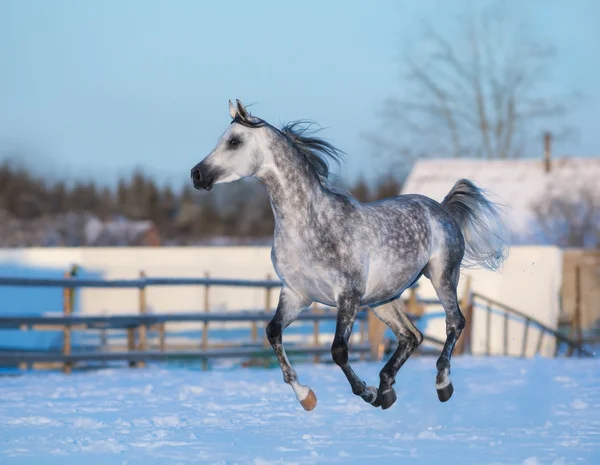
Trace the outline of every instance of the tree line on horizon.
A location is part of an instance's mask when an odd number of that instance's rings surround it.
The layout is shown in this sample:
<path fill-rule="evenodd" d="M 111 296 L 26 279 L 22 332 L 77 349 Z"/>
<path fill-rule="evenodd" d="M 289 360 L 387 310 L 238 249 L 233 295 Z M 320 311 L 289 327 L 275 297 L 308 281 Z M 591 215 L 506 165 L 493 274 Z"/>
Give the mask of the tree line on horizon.
<path fill-rule="evenodd" d="M 11 218 L 24 222 L 31 221 L 42 217 L 51 218 L 67 213 L 91 214 L 104 222 L 120 218 L 152 221 L 158 230 L 163 244 L 189 244 L 212 238 L 223 237 L 246 239 L 269 239 L 273 234 L 274 220 L 265 187 L 255 180 L 242 181 L 224 186 L 216 186 L 210 194 L 196 191 L 188 183 L 175 190 L 172 186 L 161 186 L 151 177 L 136 169 L 130 176 L 119 179 L 116 186 L 112 188 L 88 181 L 45 180 L 26 169 L 5 160 L 0 166 L 0 210 Z M 343 186 L 360 201 L 371 201 L 399 194 L 402 186 L 401 180 L 387 174 L 369 183 L 362 177 L 350 186 Z"/>
<path fill-rule="evenodd" d="M 565 124 L 565 117 L 577 102 L 576 92 L 549 93 L 545 81 L 556 64 L 556 48 L 545 40 L 530 35 L 531 29 L 523 26 L 522 19 L 513 17 L 502 2 L 493 2 L 476 14 L 470 10 L 453 21 L 453 32 L 425 23 L 414 46 L 403 51 L 401 61 L 402 76 L 399 89 L 383 102 L 379 114 L 382 126 L 365 137 L 380 156 L 386 157 L 399 177 L 388 174 L 369 182 L 362 178 L 345 188 L 360 201 L 371 201 L 398 194 L 405 176 L 416 159 L 443 157 L 500 160 L 525 158 L 539 152 L 540 136 L 548 131 L 557 140 L 568 137 L 572 128 Z M 162 186 L 138 169 L 111 188 L 88 181 L 41 180 L 27 169 L 5 162 L 0 166 L 0 213 L 21 222 L 73 212 L 93 215 L 102 220 L 117 218 L 153 221 L 164 243 L 189 244 L 211 238 L 243 238 L 266 239 L 272 237 L 274 222 L 266 191 L 256 179 L 217 187 L 209 194 L 194 191 L 189 183 L 178 187 Z M 600 246 L 599 202 L 590 189 L 582 190 L 574 200 L 550 197 L 532 206 L 535 216 L 552 243 L 568 246 Z"/>

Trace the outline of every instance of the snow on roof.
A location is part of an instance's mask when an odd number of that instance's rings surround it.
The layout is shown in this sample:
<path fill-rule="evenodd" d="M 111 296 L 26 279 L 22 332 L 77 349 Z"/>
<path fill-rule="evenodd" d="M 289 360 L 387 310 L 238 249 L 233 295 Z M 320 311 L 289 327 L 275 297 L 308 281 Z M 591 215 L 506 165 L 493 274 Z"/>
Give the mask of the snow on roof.
<path fill-rule="evenodd" d="M 543 159 L 495 160 L 467 159 L 430 159 L 416 162 L 405 183 L 401 193 L 416 193 L 428 196 L 438 201 L 442 200 L 459 178 L 467 178 L 486 191 L 491 199 L 505 206 L 506 218 L 514 234 L 514 243 L 539 243 L 540 240 L 532 205 L 549 194 L 576 197 L 581 188 L 587 188 L 600 202 L 600 158 L 561 158 L 552 160 L 550 173 L 545 171 Z"/>

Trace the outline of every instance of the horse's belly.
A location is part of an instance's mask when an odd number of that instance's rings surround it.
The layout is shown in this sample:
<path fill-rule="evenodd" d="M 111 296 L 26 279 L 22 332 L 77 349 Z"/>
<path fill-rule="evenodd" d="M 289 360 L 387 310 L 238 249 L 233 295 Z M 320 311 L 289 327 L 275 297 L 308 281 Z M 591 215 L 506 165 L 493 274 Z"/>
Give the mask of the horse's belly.
<path fill-rule="evenodd" d="M 298 294 L 312 301 L 326 305 L 335 306 L 340 285 L 337 270 L 330 269 L 326 269 L 315 264 L 315 262 L 307 262 L 301 259 L 297 260 L 282 261 L 274 259 L 273 263 L 278 276 L 287 287 Z"/>
<path fill-rule="evenodd" d="M 366 290 L 362 300 L 363 305 L 368 305 L 373 304 L 399 296 L 403 291 L 416 280 L 428 261 L 422 259 L 422 263 L 399 264 L 398 262 L 384 263 L 371 267 L 367 282 Z"/>
<path fill-rule="evenodd" d="M 334 283 L 324 275 L 318 273 L 308 268 L 305 273 L 298 270 L 292 273 L 283 273 L 282 281 L 292 290 L 312 301 L 327 305 L 336 306 L 336 297 L 338 292 Z"/>
<path fill-rule="evenodd" d="M 361 303 L 367 305 L 376 303 L 396 297 L 412 284 L 421 272 L 428 261 L 428 256 L 424 251 L 412 252 L 394 251 L 395 253 L 379 254 L 365 258 L 363 272 L 358 280 L 364 285 L 362 289 Z M 289 252 L 285 255 L 280 256 L 286 258 L 279 260 L 276 251 L 273 256 L 275 268 L 280 278 L 290 289 L 312 301 L 336 307 L 338 294 L 343 291 L 349 283 L 344 277 L 344 273 L 339 267 L 319 261 L 316 257 L 306 256 Z M 361 269 L 360 261 L 355 267 Z"/>

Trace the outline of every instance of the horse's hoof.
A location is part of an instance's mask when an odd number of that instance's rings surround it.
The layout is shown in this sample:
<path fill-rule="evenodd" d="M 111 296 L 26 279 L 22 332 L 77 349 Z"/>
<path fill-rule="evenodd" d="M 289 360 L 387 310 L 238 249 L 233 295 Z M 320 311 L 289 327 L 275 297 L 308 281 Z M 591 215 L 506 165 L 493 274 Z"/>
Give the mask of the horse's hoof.
<path fill-rule="evenodd" d="M 446 386 L 437 389 L 437 391 L 438 397 L 441 402 L 447 402 L 451 397 L 453 393 L 453 386 L 451 382 L 449 382 Z"/>
<path fill-rule="evenodd" d="M 373 406 L 377 408 L 381 407 L 383 400 L 380 390 L 377 390 L 377 394 L 376 399 L 370 404 Z"/>
<path fill-rule="evenodd" d="M 397 397 L 394 389 L 393 388 L 386 391 L 381 394 L 382 399 L 382 403 L 381 406 L 384 411 L 393 405 L 397 399 Z"/>
<path fill-rule="evenodd" d="M 302 400 L 300 402 L 302 406 L 306 411 L 310 411 L 314 409 L 315 408 L 317 404 L 317 400 L 316 396 L 312 390 L 313 389 L 309 389 L 309 391 L 306 397 Z"/>
<path fill-rule="evenodd" d="M 372 405 L 376 402 L 378 397 L 379 397 L 379 390 L 375 387 L 371 386 L 367 386 L 362 394 L 360 395 L 363 400 L 368 403 Z"/>

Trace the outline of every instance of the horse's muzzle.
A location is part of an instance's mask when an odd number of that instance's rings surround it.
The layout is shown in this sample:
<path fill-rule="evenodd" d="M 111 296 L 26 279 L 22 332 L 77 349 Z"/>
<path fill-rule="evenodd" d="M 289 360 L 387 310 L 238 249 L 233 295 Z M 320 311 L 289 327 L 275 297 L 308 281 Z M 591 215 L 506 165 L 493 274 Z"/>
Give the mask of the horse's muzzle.
<path fill-rule="evenodd" d="M 191 171 L 191 176 L 194 188 L 199 190 L 202 189 L 209 191 L 211 190 L 214 182 L 215 177 L 208 172 L 201 164 L 197 164 Z"/>

